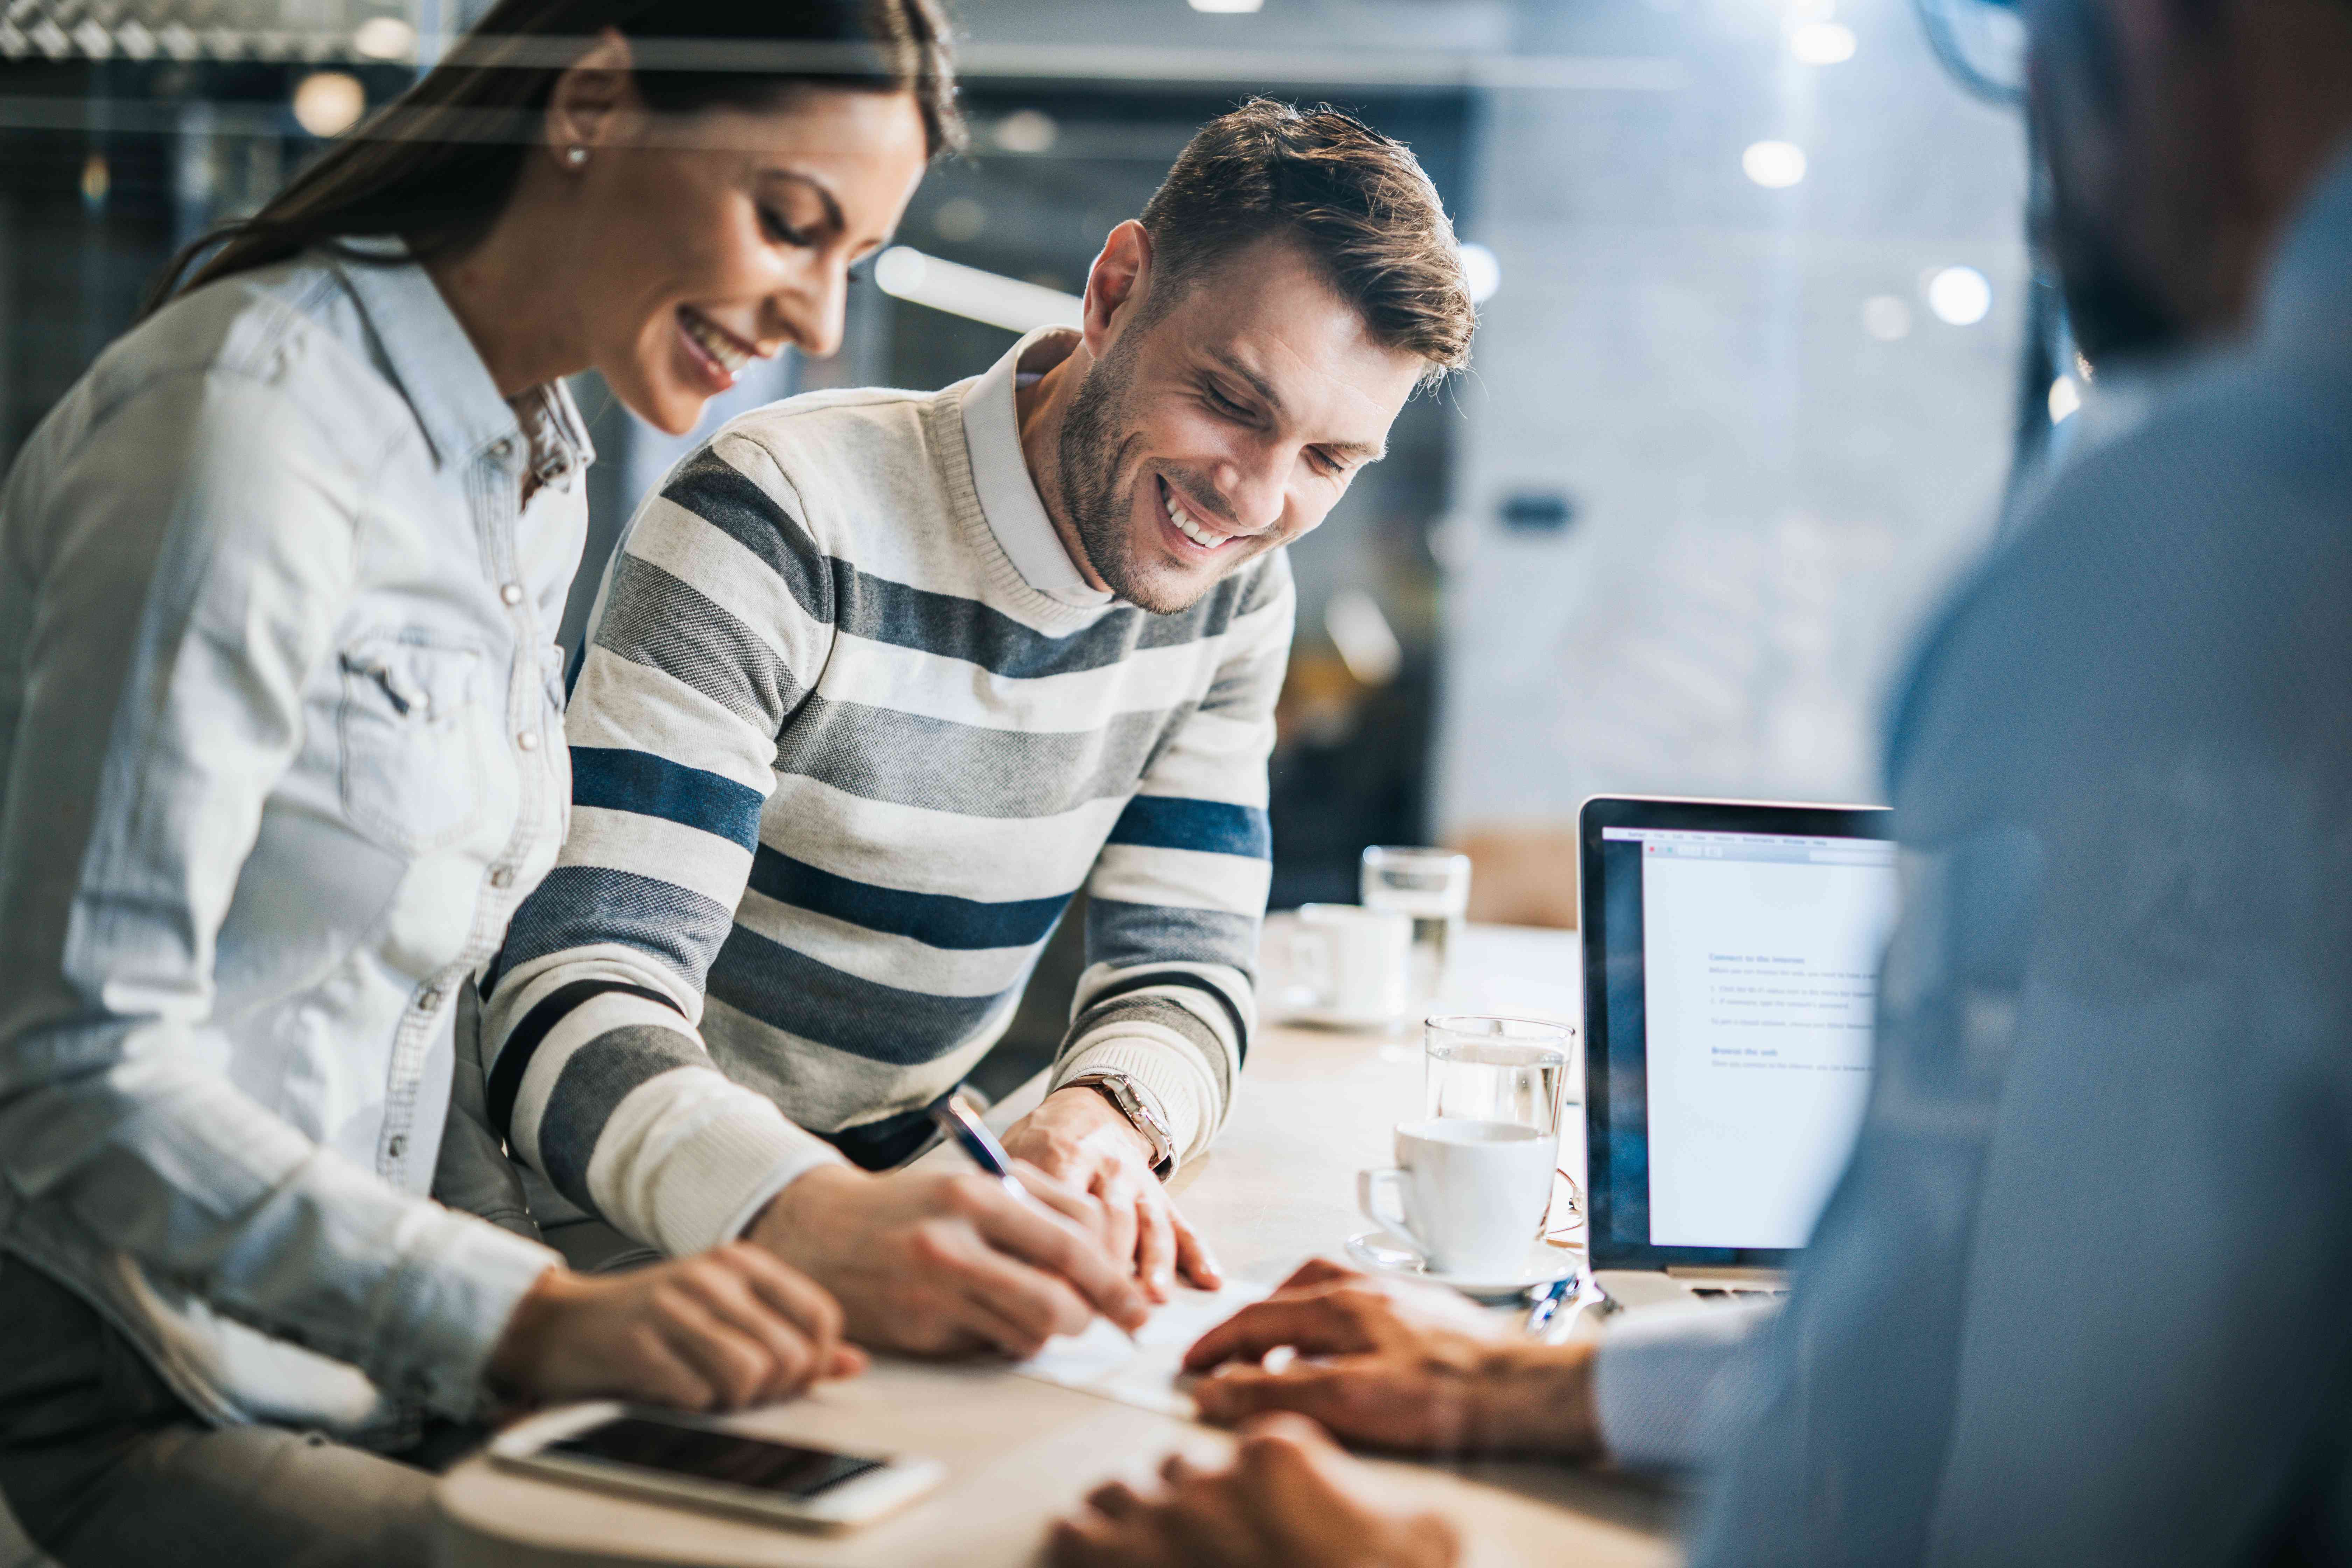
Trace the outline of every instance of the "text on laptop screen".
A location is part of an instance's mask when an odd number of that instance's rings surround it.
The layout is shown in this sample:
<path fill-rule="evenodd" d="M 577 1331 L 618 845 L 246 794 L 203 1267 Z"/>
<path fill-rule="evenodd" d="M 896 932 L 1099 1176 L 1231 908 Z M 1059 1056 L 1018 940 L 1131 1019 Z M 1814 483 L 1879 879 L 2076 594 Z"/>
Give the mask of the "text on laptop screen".
<path fill-rule="evenodd" d="M 1895 846 L 1873 839 L 1615 827 L 1602 831 L 1612 859 L 1638 845 L 1647 1105 L 1648 1240 L 1655 1247 L 1801 1248 L 1849 1154 L 1867 1094 L 1878 966 L 1895 911 Z"/>

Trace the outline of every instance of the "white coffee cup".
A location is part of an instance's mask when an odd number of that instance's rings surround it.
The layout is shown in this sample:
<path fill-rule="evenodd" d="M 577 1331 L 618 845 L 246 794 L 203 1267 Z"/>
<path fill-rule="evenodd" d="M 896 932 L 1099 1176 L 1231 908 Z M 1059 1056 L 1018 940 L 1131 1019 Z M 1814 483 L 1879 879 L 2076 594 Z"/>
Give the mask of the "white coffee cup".
<path fill-rule="evenodd" d="M 1412 921 L 1405 914 L 1341 904 L 1311 903 L 1301 906 L 1287 929 L 1287 952 L 1278 958 L 1288 981 L 1280 993 L 1285 1012 L 1297 1018 L 1341 1026 L 1391 1026 L 1408 1009 Z"/>
<path fill-rule="evenodd" d="M 1558 1141 L 1523 1124 L 1458 1118 L 1440 1118 L 1398 1123 L 1394 1135 L 1396 1167 L 1359 1173 L 1359 1203 L 1364 1216 L 1416 1242 L 1433 1272 L 1496 1278 L 1511 1275 L 1523 1266 L 1549 1207 Z M 1380 1202 L 1383 1190 L 1393 1187 L 1401 1206 L 1392 1213 Z"/>

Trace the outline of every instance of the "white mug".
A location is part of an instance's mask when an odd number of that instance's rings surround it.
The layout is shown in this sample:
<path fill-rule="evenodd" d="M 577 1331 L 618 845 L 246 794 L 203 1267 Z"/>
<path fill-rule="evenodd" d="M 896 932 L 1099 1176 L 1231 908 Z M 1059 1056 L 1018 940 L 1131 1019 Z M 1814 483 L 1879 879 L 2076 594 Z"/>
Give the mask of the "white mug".
<path fill-rule="evenodd" d="M 1342 1026 L 1393 1025 L 1408 1009 L 1412 921 L 1405 914 L 1341 904 L 1311 903 L 1301 906 L 1288 930 L 1286 964 L 1288 983 L 1280 993 L 1286 1011 L 1296 1017 Z"/>
<path fill-rule="evenodd" d="M 1523 1266 L 1550 1204 L 1558 1141 L 1523 1124 L 1455 1118 L 1440 1118 L 1398 1123 L 1394 1136 L 1396 1168 L 1360 1172 L 1359 1202 L 1364 1216 L 1416 1242 L 1434 1272 L 1496 1277 L 1512 1274 Z M 1379 1201 L 1384 1190 L 1393 1186 L 1402 1207 L 1391 1213 Z"/>

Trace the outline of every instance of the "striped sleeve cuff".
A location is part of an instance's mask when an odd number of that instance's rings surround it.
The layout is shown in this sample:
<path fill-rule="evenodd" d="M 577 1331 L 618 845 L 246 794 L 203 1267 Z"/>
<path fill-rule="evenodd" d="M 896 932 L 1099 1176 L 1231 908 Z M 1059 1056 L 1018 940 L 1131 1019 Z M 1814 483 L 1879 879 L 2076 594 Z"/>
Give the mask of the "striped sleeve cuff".
<path fill-rule="evenodd" d="M 598 1143 L 587 1179 L 596 1209 L 618 1228 L 680 1257 L 737 1239 L 766 1203 L 792 1181 L 822 1164 L 844 1163 L 838 1151 L 790 1122 L 773 1103 L 709 1068 L 684 1068 L 646 1081 L 615 1108 Z"/>
<path fill-rule="evenodd" d="M 1648 1309 L 1623 1318 L 1602 1338 L 1594 1364 L 1594 1394 L 1601 1437 L 1611 1458 L 1630 1469 L 1694 1469 L 1713 1465 L 1754 1411 L 1756 1349 L 1779 1311 L 1778 1306 L 1690 1305 Z"/>
<path fill-rule="evenodd" d="M 566 981 L 560 971 L 518 983 L 516 1001 L 493 1012 L 520 1018 L 505 1038 L 490 1070 L 488 1100 L 491 1124 L 564 1196 L 632 1237 L 679 1257 L 734 1239 L 764 1204 L 798 1174 L 841 1157 L 828 1144 L 793 1124 L 772 1100 L 720 1073 L 673 1001 L 646 988 L 602 978 Z"/>
<path fill-rule="evenodd" d="M 1088 1071 L 1112 1071 L 1128 1079 L 1169 1131 L 1175 1149 L 1175 1162 L 1179 1166 L 1206 1148 L 1221 1120 L 1218 1099 L 1196 1054 L 1148 1032 L 1120 1032 L 1113 1028 L 1093 1037 L 1068 1052 L 1055 1068 L 1051 1087 L 1057 1089 L 1073 1078 Z"/>
<path fill-rule="evenodd" d="M 1050 1080 L 1055 1089 L 1087 1070 L 1117 1071 L 1135 1084 L 1170 1132 L 1178 1165 L 1205 1150 L 1220 1127 L 1230 1105 L 1231 1088 L 1245 1058 L 1253 1011 L 1246 982 L 1239 973 L 1225 966 L 1190 964 L 1125 973 L 1098 966 L 1083 975 L 1078 994 L 1081 1003 Z"/>

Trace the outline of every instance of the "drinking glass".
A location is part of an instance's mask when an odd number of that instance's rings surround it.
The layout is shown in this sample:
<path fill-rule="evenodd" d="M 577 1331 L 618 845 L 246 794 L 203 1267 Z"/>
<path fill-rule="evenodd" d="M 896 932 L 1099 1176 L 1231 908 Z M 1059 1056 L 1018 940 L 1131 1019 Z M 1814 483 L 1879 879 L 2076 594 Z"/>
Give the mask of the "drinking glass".
<path fill-rule="evenodd" d="M 1425 1022 L 1426 1113 L 1430 1118 L 1458 1118 L 1523 1124 L 1538 1130 L 1557 1148 L 1567 1096 L 1574 1029 L 1563 1023 L 1496 1016 L 1438 1016 Z M 1570 1177 L 1568 1194 L 1569 1212 L 1581 1213 L 1580 1198 Z"/>
<path fill-rule="evenodd" d="M 1361 852 L 1360 899 L 1365 908 L 1398 911 L 1412 918 L 1413 931 L 1408 987 L 1410 1006 L 1423 1010 L 1443 988 L 1468 903 L 1472 864 L 1466 855 L 1428 847 L 1373 846 Z"/>

